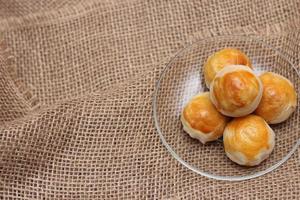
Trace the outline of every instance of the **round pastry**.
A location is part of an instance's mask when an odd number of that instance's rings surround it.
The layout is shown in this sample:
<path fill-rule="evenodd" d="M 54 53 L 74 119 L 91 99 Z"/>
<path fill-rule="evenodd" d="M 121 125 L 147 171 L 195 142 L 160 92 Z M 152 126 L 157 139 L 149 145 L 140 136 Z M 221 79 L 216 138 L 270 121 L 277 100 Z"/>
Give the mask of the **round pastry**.
<path fill-rule="evenodd" d="M 262 84 L 259 78 L 255 75 L 251 69 L 242 65 L 232 65 L 224 68 L 218 72 L 210 87 L 210 97 L 212 102 L 221 113 L 228 116 L 235 117 L 239 117 L 244 116 L 253 112 L 257 107 L 261 99 L 262 95 Z"/>
<path fill-rule="evenodd" d="M 265 121 L 264 119 L 258 116 L 254 115 L 249 115 L 241 118 L 236 118 L 230 122 L 229 122 L 224 131 L 223 138 L 224 146 L 226 154 L 232 161 L 241 165 L 249 166 L 253 166 L 257 165 L 267 158 L 271 153 L 274 147 L 275 143 L 275 135 L 273 131 Z"/>
<path fill-rule="evenodd" d="M 264 118 L 268 123 L 273 124 L 279 123 L 285 121 L 295 110 L 297 103 L 297 95 L 293 85 L 289 80 L 282 76 L 271 72 L 267 72 L 260 75 L 260 77 L 263 87 L 263 93 L 261 101 L 256 110 L 255 113 L 260 116 Z"/>
<path fill-rule="evenodd" d="M 205 92 L 197 95 L 192 98 L 184 108 L 181 115 L 181 120 L 183 125 L 183 129 L 193 138 L 197 139 L 204 144 L 209 141 L 213 141 L 217 139 L 222 136 L 225 126 L 227 122 L 227 118 L 217 111 L 213 104 L 211 102 L 209 98 L 209 92 Z"/>
<path fill-rule="evenodd" d="M 209 88 L 211 83 L 213 80 L 218 71 L 219 71 L 228 65 L 244 65 L 249 67 L 252 68 L 252 67 L 251 63 L 249 59 L 244 53 L 237 49 L 231 48 L 226 48 L 217 52 L 210 56 L 204 66 L 204 74 L 206 86 Z"/>

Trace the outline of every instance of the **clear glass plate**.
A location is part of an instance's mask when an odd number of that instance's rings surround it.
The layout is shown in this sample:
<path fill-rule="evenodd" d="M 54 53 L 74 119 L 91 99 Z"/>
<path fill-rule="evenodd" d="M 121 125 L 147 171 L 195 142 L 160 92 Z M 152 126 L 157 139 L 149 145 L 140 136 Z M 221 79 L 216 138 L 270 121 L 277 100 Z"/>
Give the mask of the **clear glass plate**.
<path fill-rule="evenodd" d="M 296 150 L 300 143 L 299 130 L 300 113 L 299 99 L 297 109 L 287 121 L 277 125 L 271 125 L 276 135 L 276 142 L 274 150 L 269 158 L 256 167 L 245 167 L 235 164 L 226 157 L 221 140 L 204 145 L 192 138 L 183 131 L 180 119 L 180 114 L 184 106 L 191 97 L 201 91 L 208 91 L 205 85 L 203 71 L 203 66 L 209 56 L 219 50 L 227 47 L 238 48 L 247 54 L 252 62 L 256 73 L 260 73 L 263 71 L 271 71 L 282 75 L 288 78 L 294 85 L 299 96 L 300 81 L 298 72 L 291 62 L 284 55 L 274 48 L 257 38 L 241 36 L 226 36 L 211 38 L 197 42 L 180 51 L 167 65 L 157 83 L 153 101 L 154 117 L 155 125 L 160 136 L 162 142 L 175 159 L 191 170 L 201 175 L 219 180 L 238 181 L 257 177 L 267 173 L 275 169 L 285 162 Z"/>

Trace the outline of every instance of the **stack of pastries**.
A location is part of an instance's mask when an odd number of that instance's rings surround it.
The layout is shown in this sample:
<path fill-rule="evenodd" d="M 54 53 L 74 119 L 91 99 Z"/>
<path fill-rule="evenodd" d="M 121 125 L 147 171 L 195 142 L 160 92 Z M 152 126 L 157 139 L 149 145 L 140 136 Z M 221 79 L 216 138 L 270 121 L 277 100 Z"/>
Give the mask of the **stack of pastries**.
<path fill-rule="evenodd" d="M 229 159 L 240 165 L 249 166 L 254 166 L 259 164 L 269 156 L 273 150 L 275 145 L 275 134 L 269 124 L 275 124 L 280 123 L 288 119 L 290 115 L 294 112 L 297 104 L 297 95 L 293 84 L 286 78 L 278 74 L 270 72 L 265 72 L 257 75 L 253 72 L 253 68 L 250 60 L 244 53 L 237 49 L 229 48 L 221 50 L 210 56 L 204 66 L 204 74 L 206 86 L 209 88 L 209 92 L 202 92 L 194 96 L 183 109 L 181 116 L 184 131 L 197 140 L 204 144 L 218 139 L 223 136 L 223 141 L 225 152 Z"/>

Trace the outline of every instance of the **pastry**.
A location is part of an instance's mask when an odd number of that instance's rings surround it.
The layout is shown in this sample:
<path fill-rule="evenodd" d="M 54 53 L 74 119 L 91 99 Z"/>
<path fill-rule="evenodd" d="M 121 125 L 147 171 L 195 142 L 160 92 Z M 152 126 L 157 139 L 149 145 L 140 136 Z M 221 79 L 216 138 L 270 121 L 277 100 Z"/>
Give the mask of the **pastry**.
<path fill-rule="evenodd" d="M 267 123 L 274 124 L 279 123 L 285 121 L 295 110 L 297 103 L 297 95 L 293 85 L 289 80 L 282 76 L 271 72 L 267 72 L 260 75 L 260 77 L 263 87 L 263 93 L 261 101 L 256 110 L 255 113 L 260 116 L 264 118 Z"/>
<path fill-rule="evenodd" d="M 261 99 L 263 88 L 260 80 L 254 73 L 251 69 L 245 66 L 241 65 L 231 65 L 224 68 L 218 72 L 210 87 L 210 97 L 212 102 L 221 113 L 228 116 L 233 117 L 239 117 L 244 116 L 253 112 L 257 107 Z"/>
<path fill-rule="evenodd" d="M 249 59 L 244 53 L 237 49 L 231 48 L 226 48 L 221 50 L 210 56 L 204 66 L 204 74 L 206 86 L 209 88 L 211 83 L 213 80 L 218 71 L 219 71 L 228 65 L 244 65 L 249 67 L 252 68 L 251 63 Z"/>
<path fill-rule="evenodd" d="M 230 122 L 229 122 L 224 131 L 223 138 L 225 151 L 227 156 L 233 161 L 238 164 L 248 166 L 254 166 L 259 164 L 268 157 L 271 153 L 274 147 L 275 143 L 275 136 L 273 131 L 265 121 L 264 119 L 259 116 L 253 115 L 249 115 L 241 118 L 236 118 Z"/>
<path fill-rule="evenodd" d="M 227 120 L 227 118 L 217 111 L 213 104 L 211 102 L 209 98 L 209 92 L 203 92 L 205 93 L 200 93 L 192 98 L 187 104 L 184 108 L 181 115 L 181 120 L 183 125 L 183 129 L 193 138 L 197 139 L 204 144 L 207 142 L 215 140 L 222 136 Z"/>

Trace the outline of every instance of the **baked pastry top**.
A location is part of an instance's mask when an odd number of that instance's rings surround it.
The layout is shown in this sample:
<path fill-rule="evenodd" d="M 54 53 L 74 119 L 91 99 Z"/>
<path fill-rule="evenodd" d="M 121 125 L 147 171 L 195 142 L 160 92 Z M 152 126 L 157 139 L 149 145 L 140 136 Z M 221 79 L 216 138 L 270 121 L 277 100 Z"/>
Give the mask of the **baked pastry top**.
<path fill-rule="evenodd" d="M 264 118 L 268 123 L 272 124 L 279 123 L 287 119 L 294 111 L 296 107 L 297 103 L 297 95 L 294 87 L 292 83 L 287 79 L 281 75 L 270 72 L 264 72 L 260 77 L 263 87 L 263 93 L 261 101 L 258 106 L 255 112 L 258 115 Z"/>
<path fill-rule="evenodd" d="M 249 115 L 245 117 L 236 118 L 230 122 L 228 124 L 225 129 L 223 138 L 225 151 L 228 157 L 235 162 L 241 165 L 246 165 L 250 166 L 257 165 L 269 156 L 273 149 L 275 144 L 275 136 L 273 131 L 265 121 L 261 117 L 254 115 Z"/>
<path fill-rule="evenodd" d="M 243 116 L 249 114 L 255 110 L 261 98 L 262 92 L 262 86 L 260 81 L 258 77 L 254 74 L 252 70 L 244 66 L 240 65 L 232 65 L 226 67 L 217 74 L 211 86 L 211 97 L 212 101 L 218 110 L 225 115 L 233 117 L 238 117 Z"/>
<path fill-rule="evenodd" d="M 211 103 L 208 92 L 204 92 L 197 95 L 192 98 L 187 104 L 184 108 L 182 112 L 181 119 L 184 129 L 190 136 L 199 140 L 204 143 L 215 140 L 222 136 L 225 126 L 227 122 L 228 118 L 224 116 L 216 110 L 215 106 Z"/>
<path fill-rule="evenodd" d="M 231 65 L 244 65 L 249 67 L 252 68 L 252 66 L 250 60 L 244 53 L 237 49 L 231 48 L 226 48 L 217 52 L 210 56 L 204 66 L 204 74 L 206 85 L 209 89 L 211 83 L 213 80 L 216 74 L 226 66 Z"/>

